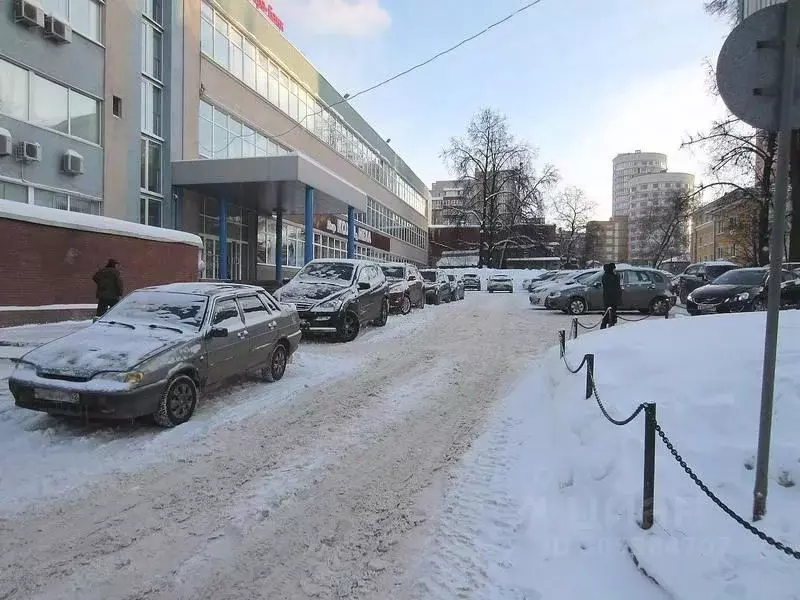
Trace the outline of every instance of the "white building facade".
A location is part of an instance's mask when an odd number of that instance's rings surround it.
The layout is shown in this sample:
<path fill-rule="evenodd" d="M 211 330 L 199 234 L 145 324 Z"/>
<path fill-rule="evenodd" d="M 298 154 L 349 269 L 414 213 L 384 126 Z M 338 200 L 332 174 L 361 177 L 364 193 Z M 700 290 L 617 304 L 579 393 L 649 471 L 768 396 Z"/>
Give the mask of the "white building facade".
<path fill-rule="evenodd" d="M 630 199 L 629 195 L 630 183 L 633 178 L 647 174 L 665 172 L 667 168 L 667 155 L 659 153 L 643 152 L 638 150 L 632 153 L 625 153 L 617 155 L 613 160 L 612 209 L 612 216 L 617 217 L 629 216 L 630 208 Z"/>

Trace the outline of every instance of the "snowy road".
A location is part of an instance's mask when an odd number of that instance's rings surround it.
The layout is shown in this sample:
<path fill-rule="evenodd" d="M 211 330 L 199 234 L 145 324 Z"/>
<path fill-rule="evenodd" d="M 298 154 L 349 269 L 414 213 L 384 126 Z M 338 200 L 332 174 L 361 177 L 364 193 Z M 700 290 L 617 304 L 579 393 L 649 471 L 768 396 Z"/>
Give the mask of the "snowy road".
<path fill-rule="evenodd" d="M 168 432 L 144 425 L 84 426 L 13 408 L 4 381 L 0 382 L 0 599 L 267 598 L 400 598 L 408 595 L 408 574 L 448 488 L 453 467 L 481 432 L 489 412 L 506 394 L 519 374 L 556 339 L 556 330 L 568 327 L 568 317 L 528 309 L 527 294 L 499 295 L 476 294 L 459 303 L 427 308 L 410 316 L 392 318 L 385 330 L 370 329 L 351 345 L 304 344 L 284 380 L 273 385 L 245 381 L 208 398 L 190 423 Z M 0 358 L 0 378 L 8 374 Z"/>

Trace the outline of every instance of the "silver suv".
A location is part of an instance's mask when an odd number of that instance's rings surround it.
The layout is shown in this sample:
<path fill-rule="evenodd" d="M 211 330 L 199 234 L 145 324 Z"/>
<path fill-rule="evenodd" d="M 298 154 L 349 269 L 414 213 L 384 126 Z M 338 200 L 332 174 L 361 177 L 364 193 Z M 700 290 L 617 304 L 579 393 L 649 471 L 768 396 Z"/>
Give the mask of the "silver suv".
<path fill-rule="evenodd" d="M 621 305 L 617 308 L 622 311 L 637 310 L 643 314 L 651 313 L 658 315 L 666 315 L 674 304 L 674 296 L 669 289 L 670 283 L 664 274 L 654 269 L 646 268 L 625 268 L 617 271 L 621 279 L 622 293 Z M 587 312 L 604 310 L 602 282 L 602 272 L 599 272 L 586 280 L 573 286 L 565 287 L 551 291 L 546 301 L 547 307 L 575 315 L 581 315 Z"/>

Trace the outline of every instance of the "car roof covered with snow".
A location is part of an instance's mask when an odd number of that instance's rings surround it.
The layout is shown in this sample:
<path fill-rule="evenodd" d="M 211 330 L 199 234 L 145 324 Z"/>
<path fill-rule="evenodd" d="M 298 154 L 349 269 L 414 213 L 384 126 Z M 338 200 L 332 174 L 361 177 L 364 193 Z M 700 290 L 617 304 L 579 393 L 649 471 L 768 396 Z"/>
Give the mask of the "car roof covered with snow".
<path fill-rule="evenodd" d="M 239 292 L 265 292 L 264 288 L 250 285 L 224 282 L 182 282 L 142 288 L 138 291 L 174 293 L 200 295 L 212 297 L 225 294 L 229 294 Z"/>
<path fill-rule="evenodd" d="M 379 262 L 371 260 L 337 258 L 321 258 L 312 260 L 309 264 L 322 264 L 326 263 L 331 264 L 348 264 L 357 267 L 368 265 L 379 265 Z"/>

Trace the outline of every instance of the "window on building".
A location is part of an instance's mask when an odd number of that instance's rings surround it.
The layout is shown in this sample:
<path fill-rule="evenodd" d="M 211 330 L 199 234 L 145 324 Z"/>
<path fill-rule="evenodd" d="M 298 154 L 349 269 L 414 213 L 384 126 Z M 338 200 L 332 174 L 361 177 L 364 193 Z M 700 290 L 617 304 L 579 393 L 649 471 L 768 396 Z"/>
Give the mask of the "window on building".
<path fill-rule="evenodd" d="M 112 103 L 112 112 L 115 117 L 122 118 L 122 101 L 121 97 L 113 96 Z"/>
<path fill-rule="evenodd" d="M 140 188 L 144 190 L 158 194 L 162 193 L 162 146 L 160 142 L 149 138 L 143 137 L 141 141 L 140 161 L 141 175 Z"/>
<path fill-rule="evenodd" d="M 28 203 L 28 188 L 25 186 L 7 182 L 0 180 L 0 199 L 23 203 Z"/>
<path fill-rule="evenodd" d="M 34 204 L 38 206 L 88 214 L 92 214 L 97 215 L 101 214 L 101 202 L 97 201 L 69 195 L 65 192 L 47 190 L 36 188 L 34 191 Z"/>
<path fill-rule="evenodd" d="M 39 3 L 46 14 L 54 16 L 69 23 L 74 31 L 98 43 L 102 43 L 102 15 L 103 5 L 96 0 L 40 0 Z"/>
<path fill-rule="evenodd" d="M 142 72 L 152 78 L 158 81 L 162 81 L 162 56 L 163 48 L 162 33 L 155 26 L 145 20 L 142 24 Z"/>
<path fill-rule="evenodd" d="M 32 73 L 30 94 L 31 100 L 30 105 L 31 109 L 30 120 L 33 124 L 67 134 L 69 133 L 69 90 L 66 88 Z"/>
<path fill-rule="evenodd" d="M 28 120 L 29 116 L 29 72 L 8 62 L 0 60 L 0 113 L 22 120 Z"/>
<path fill-rule="evenodd" d="M 143 0 L 144 3 L 143 14 L 156 23 L 163 26 L 163 9 L 162 0 Z"/>
<path fill-rule="evenodd" d="M 140 197 L 140 223 L 156 227 L 162 227 L 162 200 L 160 199 L 147 197 Z"/>
<path fill-rule="evenodd" d="M 228 29 L 228 23 L 221 17 L 219 13 L 215 13 L 214 24 L 214 37 L 213 58 L 222 66 L 227 69 L 229 65 L 229 52 Z"/>
<path fill-rule="evenodd" d="M 163 92 L 160 86 L 143 77 L 141 88 L 141 102 L 142 130 L 156 136 L 162 136 L 162 117 L 163 103 L 162 96 Z"/>
<path fill-rule="evenodd" d="M 230 61 L 229 65 L 230 71 L 234 76 L 240 80 L 243 80 L 243 47 L 242 49 L 243 39 L 242 34 L 231 27 L 229 34 L 230 51 L 229 60 Z"/>
<path fill-rule="evenodd" d="M 70 135 L 99 144 L 100 142 L 100 123 L 99 102 L 70 89 L 69 94 L 69 131 Z"/>

